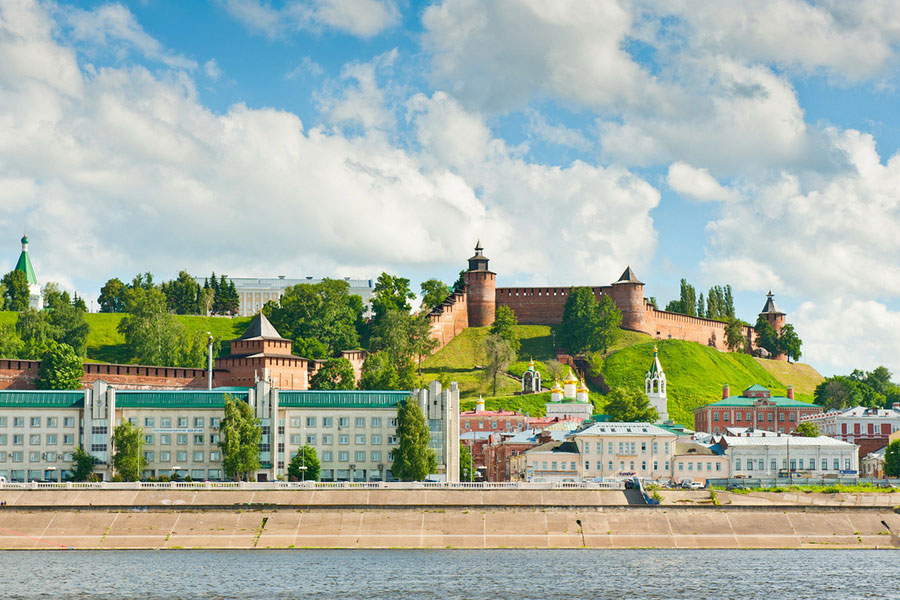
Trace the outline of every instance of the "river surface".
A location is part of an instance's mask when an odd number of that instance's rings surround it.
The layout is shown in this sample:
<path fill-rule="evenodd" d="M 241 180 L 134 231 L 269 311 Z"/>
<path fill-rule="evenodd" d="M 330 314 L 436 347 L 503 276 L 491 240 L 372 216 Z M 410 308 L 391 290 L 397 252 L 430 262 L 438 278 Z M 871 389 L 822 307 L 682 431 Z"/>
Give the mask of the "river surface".
<path fill-rule="evenodd" d="M 633 599 L 745 599 L 778 600 L 785 598 L 831 600 L 880 598 L 900 599 L 900 550 L 314 550 L 204 551 L 174 550 L 162 551 L 0 551 L 0 597 L 14 599 L 53 598 L 225 599 L 314 598 L 321 600 L 369 598 L 408 599 L 510 599 L 522 600 Z"/>

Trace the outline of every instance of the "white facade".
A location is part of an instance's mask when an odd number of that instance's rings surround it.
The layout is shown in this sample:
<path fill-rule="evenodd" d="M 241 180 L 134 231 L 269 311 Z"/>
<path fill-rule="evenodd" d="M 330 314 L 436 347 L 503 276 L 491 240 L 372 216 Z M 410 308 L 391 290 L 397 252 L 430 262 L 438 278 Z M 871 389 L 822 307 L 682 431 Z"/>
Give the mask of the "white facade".
<path fill-rule="evenodd" d="M 267 301 L 279 301 L 286 288 L 301 284 L 314 284 L 319 283 L 323 280 L 310 277 L 289 279 L 282 276 L 268 278 L 226 277 L 226 281 L 233 282 L 240 302 L 237 316 L 252 316 L 260 311 Z M 342 279 L 350 285 L 349 294 L 361 296 L 367 312 L 374 292 L 374 281 L 370 279 L 354 279 L 346 277 Z M 194 277 L 201 287 L 205 282 L 205 277 Z"/>
<path fill-rule="evenodd" d="M 595 424 L 583 431 L 572 434 L 582 456 L 581 475 L 586 479 L 592 479 L 596 477 L 625 477 L 635 475 L 639 477 L 654 479 L 667 478 L 671 476 L 672 459 L 675 451 L 676 434 L 649 423 L 632 423 L 612 422 Z"/>
<path fill-rule="evenodd" d="M 664 423 L 670 419 L 667 410 L 667 384 L 665 374 L 658 357 L 658 349 L 654 346 L 653 361 L 650 368 L 645 376 L 645 392 L 651 404 L 656 410 L 659 415 L 657 423 Z"/>
<path fill-rule="evenodd" d="M 892 408 L 869 408 L 860 406 L 843 410 L 831 410 L 827 412 L 801 417 L 800 422 L 809 422 L 815 424 L 819 429 L 820 434 L 853 443 L 860 440 L 876 438 L 886 438 L 895 432 L 900 431 L 900 404 L 895 403 Z"/>
<path fill-rule="evenodd" d="M 726 449 L 731 477 L 739 476 L 761 478 L 774 478 L 782 474 L 786 476 L 788 471 L 815 477 L 822 477 L 826 475 L 855 475 L 859 469 L 856 445 L 825 436 L 813 437 L 799 437 L 769 434 L 743 437 L 722 436 L 718 441 Z"/>

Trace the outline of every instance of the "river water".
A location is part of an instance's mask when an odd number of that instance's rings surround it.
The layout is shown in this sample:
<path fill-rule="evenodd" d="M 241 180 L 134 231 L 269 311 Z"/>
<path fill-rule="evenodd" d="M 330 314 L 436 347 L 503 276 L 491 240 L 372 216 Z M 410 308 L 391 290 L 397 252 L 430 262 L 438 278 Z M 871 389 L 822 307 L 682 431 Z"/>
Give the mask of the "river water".
<path fill-rule="evenodd" d="M 208 598 L 315 598 L 319 600 L 370 598 L 409 599 L 461 599 L 572 600 L 581 598 L 722 600 L 727 599 L 900 599 L 900 551 L 890 550 L 314 550 L 204 551 L 174 550 L 168 551 L 0 551 L 0 597 L 14 599 L 50 598 L 181 599 Z"/>

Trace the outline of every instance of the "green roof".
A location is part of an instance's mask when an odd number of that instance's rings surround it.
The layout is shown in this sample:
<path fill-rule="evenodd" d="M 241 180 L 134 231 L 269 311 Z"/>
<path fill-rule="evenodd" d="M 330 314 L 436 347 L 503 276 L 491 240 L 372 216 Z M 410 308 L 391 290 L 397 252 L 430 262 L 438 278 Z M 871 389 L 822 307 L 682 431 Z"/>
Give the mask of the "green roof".
<path fill-rule="evenodd" d="M 224 408 L 226 395 L 230 395 L 240 400 L 248 401 L 248 393 L 245 388 L 243 391 L 199 390 L 116 390 L 116 407 L 127 408 Z"/>
<path fill-rule="evenodd" d="M 773 402 L 779 407 L 810 407 L 811 403 L 779 396 L 771 396 L 766 398 L 739 396 L 733 396 L 700 408 L 706 408 L 706 406 L 736 406 L 740 407 L 747 406 L 753 406 L 758 400 L 767 400 Z"/>
<path fill-rule="evenodd" d="M 64 390 L 60 391 L 46 390 L 1 390 L 0 395 L 0 407 L 11 408 L 59 408 L 80 407 L 84 405 L 84 390 Z"/>
<path fill-rule="evenodd" d="M 22 271 L 25 274 L 28 284 L 37 284 L 37 279 L 27 251 L 23 250 L 20 255 L 14 270 Z"/>
<path fill-rule="evenodd" d="M 656 426 L 669 432 L 682 436 L 692 436 L 693 431 L 687 429 L 682 425 L 677 424 L 673 423 L 657 423 Z"/>
<path fill-rule="evenodd" d="M 279 405 L 286 407 L 322 407 L 345 408 L 387 408 L 394 407 L 411 396 L 409 391 L 377 391 L 355 390 L 340 390 L 332 391 L 312 390 L 296 391 L 279 391 Z"/>
<path fill-rule="evenodd" d="M 766 392 L 770 391 L 769 389 L 762 386 L 758 384 L 755 384 L 743 391 L 761 391 Z"/>

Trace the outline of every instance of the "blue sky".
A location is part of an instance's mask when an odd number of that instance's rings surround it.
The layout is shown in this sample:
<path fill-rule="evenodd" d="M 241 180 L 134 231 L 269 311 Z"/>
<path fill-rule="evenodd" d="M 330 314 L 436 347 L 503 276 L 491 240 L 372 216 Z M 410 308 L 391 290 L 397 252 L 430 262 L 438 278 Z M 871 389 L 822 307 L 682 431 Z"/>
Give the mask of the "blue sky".
<path fill-rule="evenodd" d="M 165 280 L 185 268 L 196 274 L 374 276 L 384 269 L 418 281 L 435 276 L 451 282 L 480 236 L 501 284 L 608 284 L 630 264 L 662 304 L 674 297 L 683 276 L 702 291 L 717 283 L 735 286 L 739 315 L 752 322 L 770 288 L 805 341 L 804 358 L 826 374 L 885 364 L 900 370 L 900 235 L 900 122 L 897 84 L 900 14 L 896 0 L 856 3 L 785 0 L 659 3 L 639 0 L 569 0 L 547 3 L 522 0 L 406 2 L 393 0 L 46 2 L 11 0 L 0 5 L 0 206 L 4 271 L 15 263 L 21 231 L 27 228 L 38 275 L 93 299 L 104 281 L 148 270 Z"/>

